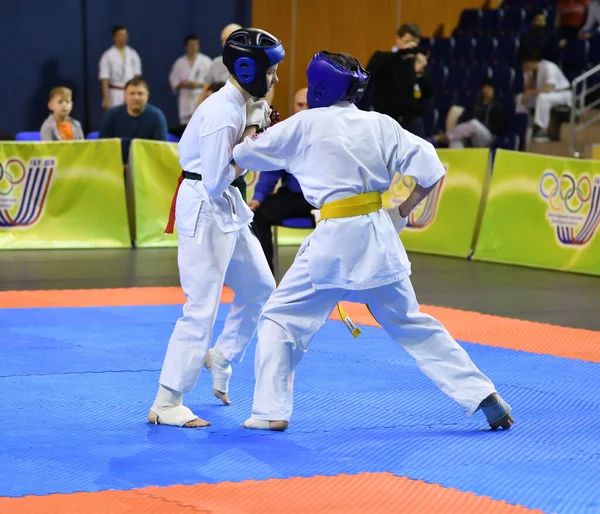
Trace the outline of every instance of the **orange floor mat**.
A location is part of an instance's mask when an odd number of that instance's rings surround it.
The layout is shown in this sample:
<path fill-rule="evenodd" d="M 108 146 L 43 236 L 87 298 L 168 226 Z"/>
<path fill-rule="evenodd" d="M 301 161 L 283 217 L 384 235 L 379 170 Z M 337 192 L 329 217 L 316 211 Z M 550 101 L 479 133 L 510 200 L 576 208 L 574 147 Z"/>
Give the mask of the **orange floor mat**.
<path fill-rule="evenodd" d="M 595 362 L 600 362 L 600 332 L 557 326 L 478 313 L 449 308 L 422 305 L 421 310 L 438 319 L 457 340 L 541 354 L 546 354 Z M 360 325 L 380 326 L 373 318 L 366 307 L 361 304 L 342 302 L 344 309 L 354 322 Z M 336 308 L 331 315 L 332 319 L 340 319 Z"/>
<path fill-rule="evenodd" d="M 47 514 L 60 514 L 72 512 L 99 513 L 190 513 L 259 514 L 284 512 L 288 514 L 367 514 L 421 514 L 426 513 L 463 514 L 511 514 L 541 512 L 461 491 L 385 473 L 345 475 L 327 477 L 295 478 L 282 480 L 250 481 L 236 483 L 200 484 L 189 486 L 151 487 L 128 491 L 105 491 L 94 493 L 79 493 L 67 495 L 33 496 L 18 498 L 0 498 L 0 512 L 7 514 L 42 513 Z"/>
<path fill-rule="evenodd" d="M 422 305 L 422 310 L 439 319 L 456 339 L 481 344 L 542 354 L 547 354 L 596 362 L 600 362 L 600 332 L 556 326 L 448 308 Z M 0 308 L 73 307 L 102 306 L 119 306 L 181 304 L 185 299 L 179 287 L 148 287 L 138 288 L 76 290 L 18 291 L 8 291 L 0 292 Z M 346 311 L 355 322 L 362 325 L 379 326 L 372 317 L 364 305 L 346 302 L 342 302 Z M 228 288 L 224 288 L 221 303 L 231 303 L 233 296 L 232 291 Z M 331 318 L 339 320 L 338 309 L 334 309 Z"/>

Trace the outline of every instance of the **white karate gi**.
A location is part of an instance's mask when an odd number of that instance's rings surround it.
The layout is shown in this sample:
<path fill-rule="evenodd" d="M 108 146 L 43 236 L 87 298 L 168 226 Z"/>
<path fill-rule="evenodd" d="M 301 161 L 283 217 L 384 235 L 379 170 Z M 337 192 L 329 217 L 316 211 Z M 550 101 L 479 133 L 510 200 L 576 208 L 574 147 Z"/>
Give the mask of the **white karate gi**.
<path fill-rule="evenodd" d="M 201 371 L 210 343 L 224 283 L 234 291 L 235 296 L 222 333 L 217 339 L 216 346 L 229 363 L 240 360 L 256 330 L 260 310 L 276 286 L 259 241 L 249 228 L 253 215 L 238 189 L 230 185 L 236 175 L 232 162 L 232 149 L 239 141 L 246 126 L 246 102 L 241 92 L 228 82 L 222 89 L 208 98 L 194 113 L 178 145 L 180 164 L 184 170 L 202 175 L 202 181 L 184 179 L 179 190 L 176 208 L 176 224 L 178 235 L 178 260 L 181 284 L 186 298 L 182 316 L 177 322 L 169 342 L 159 384 L 184 394 L 192 390 Z"/>
<path fill-rule="evenodd" d="M 111 107 L 124 104 L 124 87 L 127 82 L 133 78 L 142 74 L 142 69 L 141 60 L 137 52 L 132 48 L 128 46 L 125 47 L 125 59 L 123 59 L 120 51 L 114 45 L 102 54 L 99 64 L 99 80 L 109 80 L 109 98 Z"/>
<path fill-rule="evenodd" d="M 322 327 L 337 302 L 345 299 L 367 303 L 375 317 L 394 340 L 414 357 L 419 368 L 444 392 L 459 403 L 467 415 L 472 414 L 484 398 L 494 392 L 494 385 L 472 362 L 466 353 L 439 322 L 420 311 L 410 280 L 410 263 L 389 214 L 383 209 L 366 215 L 321 220 L 312 234 L 304 242 L 292 266 L 264 307 L 259 323 L 255 369 L 256 383 L 252 417 L 259 420 L 289 420 L 292 413 L 294 372 L 315 333 Z M 253 169 L 270 170 L 285 169 L 296 177 L 307 200 L 318 209 L 325 203 L 362 193 L 388 190 L 396 171 L 414 177 L 423 188 L 434 184 L 446 173 L 431 144 L 403 130 L 392 118 L 378 113 L 360 111 L 350 103 L 340 103 L 327 108 L 317 108 L 299 113 L 236 146 L 233 153 L 236 164 Z"/>
<path fill-rule="evenodd" d="M 202 88 L 181 88 L 177 92 L 177 86 L 184 81 L 188 81 L 205 84 L 207 80 L 207 76 L 212 60 L 206 55 L 199 53 L 196 57 L 193 64 L 191 64 L 186 54 L 176 60 L 171 70 L 169 77 L 170 85 L 174 92 L 178 94 L 178 108 L 180 124 L 184 125 L 188 123 L 196 107 Z"/>
<path fill-rule="evenodd" d="M 570 83 L 564 75 L 558 65 L 553 62 L 545 60 L 540 60 L 536 79 L 533 88 L 540 89 L 547 85 L 553 85 L 554 91 L 547 93 L 540 93 L 534 97 L 528 97 L 526 105 L 522 105 L 522 94 L 517 95 L 516 100 L 517 103 L 516 108 L 517 113 L 528 113 L 530 108 L 535 108 L 534 115 L 534 123 L 546 131 L 550 122 L 551 109 L 556 106 L 565 105 L 571 106 L 572 102 L 572 97 L 570 87 Z M 526 75 L 525 84 L 529 80 Z"/>

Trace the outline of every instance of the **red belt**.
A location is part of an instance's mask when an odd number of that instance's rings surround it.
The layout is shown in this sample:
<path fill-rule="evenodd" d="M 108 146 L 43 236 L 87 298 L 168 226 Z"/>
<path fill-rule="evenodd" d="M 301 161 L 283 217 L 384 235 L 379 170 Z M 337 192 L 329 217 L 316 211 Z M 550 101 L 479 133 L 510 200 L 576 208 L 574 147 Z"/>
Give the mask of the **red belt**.
<path fill-rule="evenodd" d="M 109 85 L 109 89 L 121 90 L 125 90 L 125 87 L 123 86 L 118 86 L 110 84 Z"/>
<path fill-rule="evenodd" d="M 174 195 L 172 199 L 170 211 L 167 225 L 165 229 L 164 233 L 168 234 L 172 234 L 174 230 L 175 223 L 176 205 L 178 192 L 181 185 L 184 179 L 184 170 L 179 177 L 177 186 Z"/>

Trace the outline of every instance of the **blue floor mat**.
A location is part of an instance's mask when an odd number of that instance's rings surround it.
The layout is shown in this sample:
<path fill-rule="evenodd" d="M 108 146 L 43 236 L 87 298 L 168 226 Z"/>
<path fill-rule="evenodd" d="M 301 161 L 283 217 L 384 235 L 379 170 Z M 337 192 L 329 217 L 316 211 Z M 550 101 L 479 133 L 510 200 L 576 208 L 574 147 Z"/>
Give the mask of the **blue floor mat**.
<path fill-rule="evenodd" d="M 195 390 L 185 401 L 201 416 L 214 423 L 209 429 L 187 430 L 144 423 L 155 394 L 160 368 L 168 339 L 182 306 L 135 307 L 23 309 L 0 310 L 0 386 L 3 392 L 3 415 L 0 427 L 0 497 L 180 484 L 386 471 L 551 512 L 600 512 L 600 430 L 600 366 L 593 363 L 463 343 L 473 360 L 494 382 L 513 408 L 517 423 L 512 431 L 491 434 L 481 413 L 469 419 L 422 375 L 409 356 L 393 343 L 380 328 L 365 327 L 360 339 L 354 340 L 340 322 L 329 321 L 315 339 L 297 372 L 295 412 L 289 433 L 252 432 L 239 427 L 251 411 L 254 343 L 242 363 L 235 368 L 230 394 L 235 404 L 222 407 L 212 395 L 209 374 L 203 373 Z M 215 333 L 219 333 L 229 306 L 220 307 Z"/>

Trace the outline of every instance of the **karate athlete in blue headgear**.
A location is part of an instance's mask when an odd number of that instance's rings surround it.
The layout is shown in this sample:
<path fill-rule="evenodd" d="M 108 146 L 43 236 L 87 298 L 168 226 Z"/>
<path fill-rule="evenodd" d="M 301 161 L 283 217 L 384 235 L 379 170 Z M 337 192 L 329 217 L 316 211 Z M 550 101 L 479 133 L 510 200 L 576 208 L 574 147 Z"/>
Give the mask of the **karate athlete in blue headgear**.
<path fill-rule="evenodd" d="M 248 428 L 286 430 L 292 413 L 294 372 L 314 336 L 339 301 L 352 300 L 367 304 L 375 318 L 392 338 L 414 358 L 419 368 L 445 393 L 457 402 L 468 416 L 481 408 L 492 428 L 510 428 L 513 421 L 508 404 L 501 399 L 492 383 L 475 365 L 463 349 L 437 320 L 420 311 L 410 279 L 410 263 L 398 234 L 406 224 L 406 217 L 432 190 L 446 172 L 432 145 L 406 131 L 393 118 L 374 112 L 362 112 L 354 106 L 366 88 L 369 76 L 356 59 L 346 54 L 334 54 L 323 51 L 314 56 L 307 69 L 309 110 L 297 114 L 236 146 L 233 153 L 237 165 L 253 169 L 270 170 L 285 169 L 297 179 L 308 202 L 320 210 L 320 223 L 303 244 L 292 266 L 263 308 L 258 325 L 258 342 L 255 366 L 256 382 L 252 415 L 243 425 Z M 388 190 L 396 172 L 413 177 L 417 185 L 406 201 L 395 209 L 383 210 L 381 194 Z"/>
<path fill-rule="evenodd" d="M 183 171 L 167 231 L 171 230 L 174 217 L 178 234 L 178 261 L 181 285 L 186 297 L 182 316 L 177 322 L 170 339 L 160 377 L 158 394 L 148 416 L 149 422 L 188 427 L 208 426 L 208 422 L 197 417 L 182 401 L 183 394 L 192 391 L 204 364 L 212 373 L 214 394 L 229 405 L 228 390 L 232 362 L 240 360 L 256 330 L 260 310 L 276 286 L 259 241 L 249 228 L 253 215 L 246 202 L 243 171 L 232 162 L 232 150 L 243 138 L 267 127 L 270 121 L 270 108 L 264 100 L 259 101 L 278 80 L 276 71 L 285 54 L 281 42 L 266 31 L 255 29 L 239 29 L 230 35 L 224 46 L 223 60 L 231 75 L 225 86 L 200 105 L 193 115 L 178 145 L 179 161 Z M 235 295 L 223 330 L 213 348 L 209 349 L 224 283 L 230 287 Z"/>

